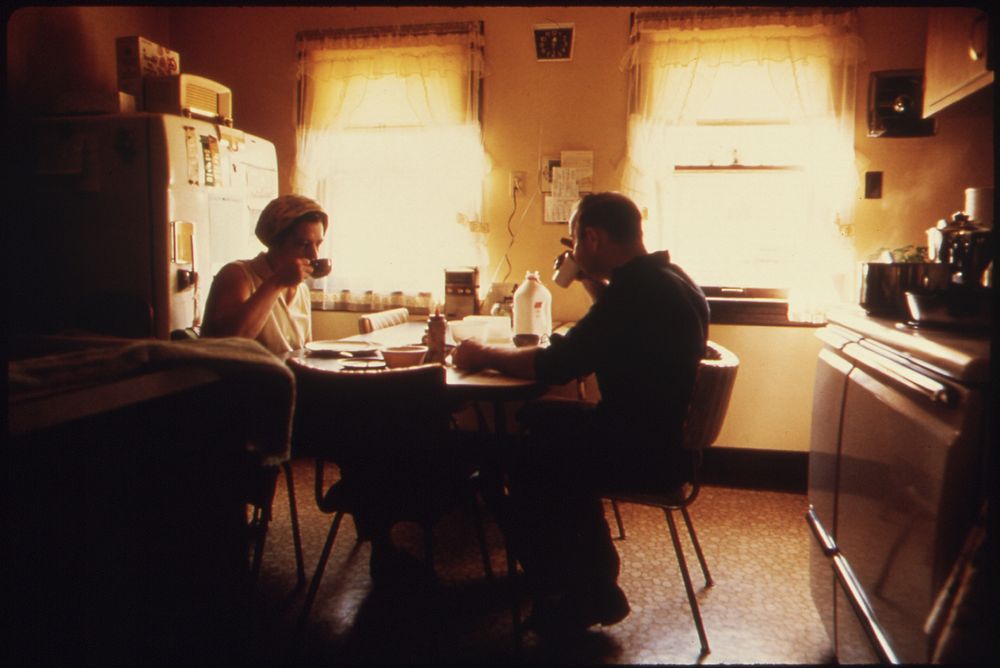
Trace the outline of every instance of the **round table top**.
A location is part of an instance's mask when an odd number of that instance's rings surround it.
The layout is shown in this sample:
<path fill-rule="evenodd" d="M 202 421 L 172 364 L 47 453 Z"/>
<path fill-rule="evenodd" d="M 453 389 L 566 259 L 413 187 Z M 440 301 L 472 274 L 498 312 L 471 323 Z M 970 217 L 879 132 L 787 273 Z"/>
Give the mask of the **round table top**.
<path fill-rule="evenodd" d="M 490 369 L 474 372 L 460 370 L 446 362 L 446 392 L 470 400 L 512 401 L 526 399 L 541 395 L 547 389 L 546 385 L 534 380 L 517 378 Z M 421 322 L 409 322 L 368 333 L 346 337 L 337 341 L 372 343 L 375 348 L 420 343 L 426 327 Z M 303 349 L 289 353 L 285 358 L 287 363 L 316 371 L 335 373 L 353 371 L 344 367 L 344 362 L 355 358 L 311 354 L 309 350 Z"/>

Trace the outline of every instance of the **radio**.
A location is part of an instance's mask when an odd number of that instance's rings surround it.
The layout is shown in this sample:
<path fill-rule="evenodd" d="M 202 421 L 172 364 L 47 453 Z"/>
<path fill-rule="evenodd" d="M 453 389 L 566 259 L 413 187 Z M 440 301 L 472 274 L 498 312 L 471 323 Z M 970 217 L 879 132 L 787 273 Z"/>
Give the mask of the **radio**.
<path fill-rule="evenodd" d="M 445 270 L 445 294 L 444 315 L 450 319 L 459 319 L 469 315 L 478 315 L 480 306 L 478 297 L 479 279 L 479 271 L 477 267 L 462 267 Z"/>
<path fill-rule="evenodd" d="M 231 89 L 215 81 L 192 74 L 178 74 L 172 75 L 144 77 L 144 89 L 145 111 L 155 113 L 165 113 L 199 118 L 231 127 L 233 123 L 232 112 L 232 96 Z"/>

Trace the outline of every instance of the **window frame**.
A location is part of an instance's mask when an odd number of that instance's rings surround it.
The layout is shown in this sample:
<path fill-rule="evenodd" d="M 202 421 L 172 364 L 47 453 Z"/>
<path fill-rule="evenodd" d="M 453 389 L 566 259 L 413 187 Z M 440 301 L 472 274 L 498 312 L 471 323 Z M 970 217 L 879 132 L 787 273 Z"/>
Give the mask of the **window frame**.
<path fill-rule="evenodd" d="M 710 306 L 710 323 L 761 326 L 812 327 L 823 327 L 823 323 L 791 321 L 788 316 L 789 304 L 789 288 L 700 285 Z M 695 174 L 803 171 L 805 167 L 799 164 L 743 164 L 738 162 L 738 151 L 732 164 L 676 164 L 668 178 L 673 178 L 679 174 Z M 734 118 L 730 119 L 699 120 L 695 125 L 704 127 L 735 126 L 749 127 L 787 125 L 792 123 L 786 119 L 749 119 Z"/>

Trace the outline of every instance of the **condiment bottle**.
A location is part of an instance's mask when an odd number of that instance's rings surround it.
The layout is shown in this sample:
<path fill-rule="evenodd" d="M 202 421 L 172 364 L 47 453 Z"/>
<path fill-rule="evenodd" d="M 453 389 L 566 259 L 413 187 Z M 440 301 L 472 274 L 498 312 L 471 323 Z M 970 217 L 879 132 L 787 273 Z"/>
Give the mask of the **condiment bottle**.
<path fill-rule="evenodd" d="M 536 335 L 541 338 L 548 338 L 551 334 L 551 292 L 540 282 L 538 271 L 527 271 L 523 283 L 519 286 L 514 295 L 513 314 L 513 325 L 514 335 L 525 334 Z"/>
<path fill-rule="evenodd" d="M 445 317 L 440 313 L 440 309 L 436 308 L 435 313 L 428 318 L 428 325 L 424 339 L 424 343 L 428 346 L 428 350 L 426 358 L 427 363 L 443 363 L 445 358 L 445 340 L 447 328 L 447 322 Z"/>

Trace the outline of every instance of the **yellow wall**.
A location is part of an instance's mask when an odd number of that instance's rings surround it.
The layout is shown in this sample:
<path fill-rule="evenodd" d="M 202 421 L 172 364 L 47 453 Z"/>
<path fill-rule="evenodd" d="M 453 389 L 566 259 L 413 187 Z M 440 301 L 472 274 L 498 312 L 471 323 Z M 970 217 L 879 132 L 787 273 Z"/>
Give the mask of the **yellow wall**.
<path fill-rule="evenodd" d="M 940 219 L 964 208 L 964 188 L 992 186 L 994 181 L 994 156 L 992 90 L 988 91 L 987 104 L 945 113 L 938 118 L 935 136 L 920 138 L 867 138 L 866 110 L 868 74 L 872 71 L 924 68 L 927 9 L 923 8 L 884 8 L 864 8 L 860 13 L 860 29 L 865 42 L 867 61 L 859 72 L 858 107 L 856 117 L 856 153 L 861 183 L 865 171 L 883 171 L 883 199 L 864 200 L 859 192 L 855 221 L 857 258 L 862 262 L 881 247 L 894 248 L 908 244 L 927 245 L 925 231 Z"/>
<path fill-rule="evenodd" d="M 535 173 L 540 155 L 571 149 L 594 150 L 596 190 L 617 189 L 625 147 L 625 77 L 618 65 L 627 43 L 630 7 L 359 7 L 201 8 L 106 7 L 22 9 L 8 23 L 8 102 L 28 111 L 43 108 L 68 87 L 115 91 L 113 36 L 139 33 L 180 52 L 182 70 L 218 80 L 233 89 L 236 126 L 276 142 L 282 193 L 289 191 L 294 158 L 295 33 L 304 29 L 460 20 L 484 21 L 489 75 L 484 82 L 484 142 L 495 166 L 485 186 L 485 221 L 489 223 L 491 262 L 498 267 L 509 239 L 505 225 L 513 207 L 506 186 L 512 169 Z M 906 139 L 870 139 L 865 136 L 868 71 L 923 67 L 927 8 L 859 8 L 860 28 L 868 58 L 859 71 L 856 143 L 859 177 L 868 170 L 884 172 L 884 198 L 857 201 L 854 238 L 859 263 L 879 248 L 924 243 L 924 229 L 963 206 L 963 188 L 993 184 L 993 125 L 992 104 L 941 117 L 935 137 Z M 719 444 L 736 447 L 806 451 L 817 341 L 811 328 L 715 326 L 710 335 L 741 357 L 742 365 L 729 415 Z M 541 223 L 541 204 L 536 184 L 529 178 L 527 198 L 520 200 L 512 221 L 515 237 L 508 280 L 520 281 L 526 269 L 539 269 L 545 281 L 565 228 Z M 577 31 L 574 59 L 567 63 L 536 63 L 531 40 L 532 23 L 575 22 Z M 589 303 L 580 287 L 563 290 L 548 283 L 554 294 L 553 317 L 557 321 L 578 319 Z M 334 317 L 320 322 L 320 332 L 351 329 L 349 320 Z M 74 58 L 60 60 L 51 49 L 55 43 L 74 51 Z M 505 264 L 496 278 L 504 279 Z"/>

